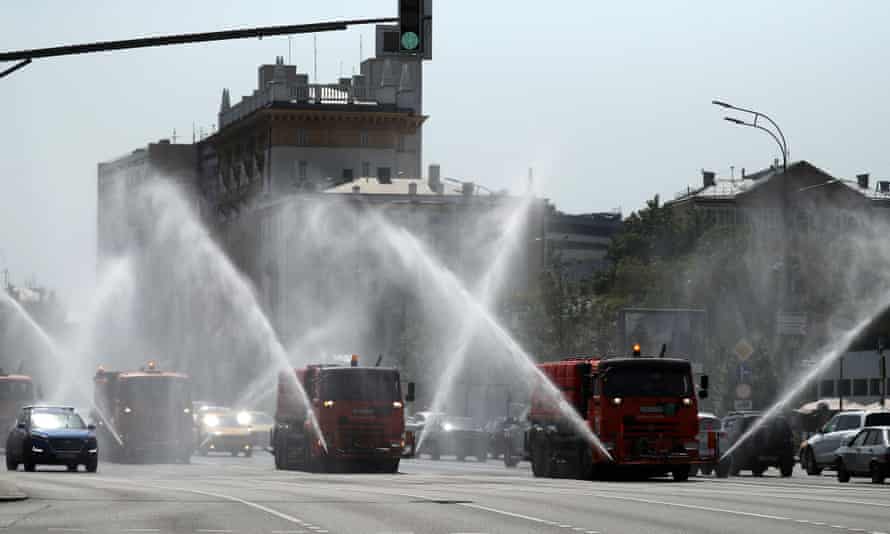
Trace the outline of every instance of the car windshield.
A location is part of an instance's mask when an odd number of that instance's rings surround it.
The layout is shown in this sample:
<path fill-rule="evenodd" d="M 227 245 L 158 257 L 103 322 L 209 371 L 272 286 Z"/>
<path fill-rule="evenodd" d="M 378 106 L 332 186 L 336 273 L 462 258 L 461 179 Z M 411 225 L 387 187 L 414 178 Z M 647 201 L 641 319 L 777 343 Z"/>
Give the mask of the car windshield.
<path fill-rule="evenodd" d="M 65 429 L 82 429 L 87 428 L 80 416 L 72 411 L 32 411 L 31 416 L 31 427 L 34 429 L 46 430 Z"/>
<path fill-rule="evenodd" d="M 33 387 L 31 382 L 23 381 L 0 381 L 0 401 L 33 400 Z"/>
<path fill-rule="evenodd" d="M 884 412 L 880 413 L 873 413 L 866 416 L 865 426 L 890 426 L 890 412 Z"/>
<path fill-rule="evenodd" d="M 603 378 L 604 393 L 609 397 L 634 396 L 652 397 L 661 396 L 679 397 L 692 395 L 692 386 L 689 374 L 686 370 L 660 367 L 613 367 L 606 372 Z"/>
<path fill-rule="evenodd" d="M 348 370 L 344 369 L 327 373 L 323 377 L 321 390 L 324 400 L 364 401 L 394 401 L 401 400 L 401 395 L 398 374 L 392 371 L 376 370 Z"/>

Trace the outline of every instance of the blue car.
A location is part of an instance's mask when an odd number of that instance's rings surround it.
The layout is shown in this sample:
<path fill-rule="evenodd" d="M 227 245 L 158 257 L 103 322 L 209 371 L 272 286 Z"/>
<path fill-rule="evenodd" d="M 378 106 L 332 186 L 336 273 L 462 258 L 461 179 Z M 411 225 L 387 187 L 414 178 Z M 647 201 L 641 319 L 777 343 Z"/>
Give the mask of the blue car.
<path fill-rule="evenodd" d="M 16 471 L 19 464 L 24 464 L 25 471 L 34 471 L 37 465 L 66 465 L 69 471 L 77 471 L 79 465 L 84 465 L 87 472 L 96 472 L 98 465 L 98 449 L 94 426 L 85 424 L 83 420 L 72 407 L 60 406 L 27 406 L 22 408 L 17 416 L 16 425 L 10 430 L 6 444 L 6 458 L 7 470 Z"/>

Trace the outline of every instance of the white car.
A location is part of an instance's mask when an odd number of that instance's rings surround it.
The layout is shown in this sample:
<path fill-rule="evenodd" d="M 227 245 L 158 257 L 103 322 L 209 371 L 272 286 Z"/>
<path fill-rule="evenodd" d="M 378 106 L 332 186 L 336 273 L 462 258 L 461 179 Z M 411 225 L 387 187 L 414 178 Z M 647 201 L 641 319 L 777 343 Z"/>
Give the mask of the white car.
<path fill-rule="evenodd" d="M 864 427 L 881 426 L 890 425 L 890 411 L 863 411 L 847 411 L 838 413 L 822 427 L 818 433 L 808 439 L 801 445 L 800 456 L 801 467 L 810 475 L 819 475 L 824 468 L 835 468 L 837 449 L 846 443 Z"/>

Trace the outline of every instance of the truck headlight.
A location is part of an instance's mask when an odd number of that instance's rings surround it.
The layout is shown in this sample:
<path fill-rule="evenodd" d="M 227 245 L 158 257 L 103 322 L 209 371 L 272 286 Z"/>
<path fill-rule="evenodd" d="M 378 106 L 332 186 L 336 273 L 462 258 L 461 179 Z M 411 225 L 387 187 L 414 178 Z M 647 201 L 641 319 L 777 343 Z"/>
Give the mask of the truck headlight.
<path fill-rule="evenodd" d="M 323 406 L 326 408 L 330 408 L 334 406 L 335 405 L 335 401 L 333 400 L 326 400 L 323 402 Z"/>
<path fill-rule="evenodd" d="M 621 397 L 614 397 L 612 400 L 613 405 L 617 406 L 621 405 L 623 401 Z"/>
<path fill-rule="evenodd" d="M 252 422 L 252 418 L 250 414 L 246 411 L 242 411 L 237 414 L 236 419 L 238 423 L 243 426 L 247 426 Z"/>

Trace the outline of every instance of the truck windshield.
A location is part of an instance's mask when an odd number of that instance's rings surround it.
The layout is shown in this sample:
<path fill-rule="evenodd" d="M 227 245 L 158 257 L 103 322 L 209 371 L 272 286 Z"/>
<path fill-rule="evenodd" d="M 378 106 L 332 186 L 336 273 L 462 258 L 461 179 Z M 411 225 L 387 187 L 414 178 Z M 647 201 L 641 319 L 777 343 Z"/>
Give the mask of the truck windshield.
<path fill-rule="evenodd" d="M 31 382 L 21 381 L 0 381 L 0 400 L 5 401 L 28 400 L 33 400 L 33 388 Z"/>
<path fill-rule="evenodd" d="M 692 386 L 688 371 L 680 369 L 641 367 L 616 367 L 609 369 L 603 378 L 603 386 L 605 395 L 609 397 L 628 397 L 641 396 L 645 397 L 662 396 L 679 397 L 692 395 Z"/>
<path fill-rule="evenodd" d="M 184 379 L 177 377 L 153 376 L 145 377 L 130 377 L 121 383 L 122 396 L 130 405 L 137 406 L 154 407 L 158 409 L 164 409 L 165 407 L 176 408 L 190 403 L 187 393 L 187 383 Z"/>
<path fill-rule="evenodd" d="M 356 400 L 379 401 L 394 401 L 401 400 L 399 379 L 397 374 L 393 372 L 388 372 L 353 370 L 344 370 L 326 373 L 323 380 L 322 389 L 324 400 Z"/>

